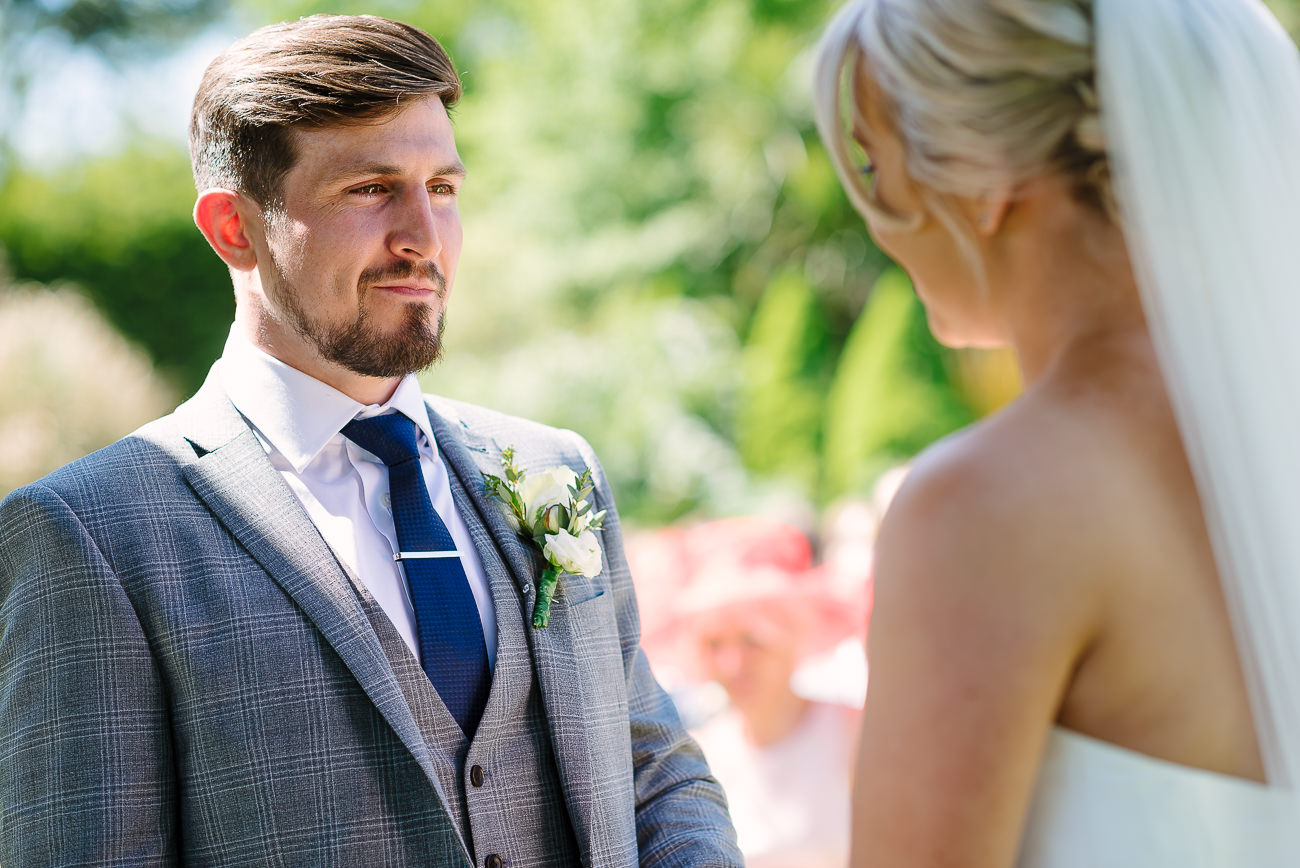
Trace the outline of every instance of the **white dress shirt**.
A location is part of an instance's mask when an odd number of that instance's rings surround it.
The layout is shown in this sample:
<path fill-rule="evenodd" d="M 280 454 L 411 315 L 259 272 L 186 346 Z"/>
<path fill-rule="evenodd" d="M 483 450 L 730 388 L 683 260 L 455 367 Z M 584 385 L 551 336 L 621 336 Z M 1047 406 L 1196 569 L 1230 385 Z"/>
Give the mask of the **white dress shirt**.
<path fill-rule="evenodd" d="M 221 381 L 234 406 L 249 422 L 270 459 L 339 560 L 364 583 L 418 659 L 419 645 L 403 566 L 392 557 L 399 549 L 391 510 L 387 469 L 378 458 L 343 436 L 339 430 L 354 418 L 366 418 L 397 410 L 417 424 L 421 468 L 432 503 L 455 542 L 479 612 L 490 666 L 494 665 L 496 646 L 495 613 L 487 578 L 469 532 L 452 498 L 447 470 L 440 457 L 418 381 L 412 373 L 405 376 L 388 403 L 366 406 L 255 347 L 233 327 L 217 366 Z"/>

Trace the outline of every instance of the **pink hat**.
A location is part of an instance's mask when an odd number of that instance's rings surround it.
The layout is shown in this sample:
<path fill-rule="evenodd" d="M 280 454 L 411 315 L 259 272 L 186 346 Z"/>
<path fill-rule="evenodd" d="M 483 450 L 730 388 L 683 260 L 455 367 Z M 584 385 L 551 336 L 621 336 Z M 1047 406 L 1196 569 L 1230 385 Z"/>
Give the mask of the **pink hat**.
<path fill-rule="evenodd" d="M 845 639 L 865 634 L 868 600 L 865 588 L 847 590 L 827 564 L 814 568 L 811 544 L 805 534 L 792 526 L 766 518 L 742 517 L 704 523 L 685 530 L 671 529 L 644 540 L 632 562 L 639 596 L 651 604 L 644 621 L 643 641 L 652 657 L 692 668 L 696 639 L 706 632 L 737 620 L 763 625 L 781 635 L 781 640 L 797 644 L 800 655 L 811 655 L 829 649 Z"/>

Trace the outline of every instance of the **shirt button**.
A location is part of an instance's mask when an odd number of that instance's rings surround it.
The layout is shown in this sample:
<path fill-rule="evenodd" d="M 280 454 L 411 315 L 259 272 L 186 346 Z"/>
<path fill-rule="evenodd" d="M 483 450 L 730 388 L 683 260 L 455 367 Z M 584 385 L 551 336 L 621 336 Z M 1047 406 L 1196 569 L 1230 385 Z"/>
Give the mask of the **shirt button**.
<path fill-rule="evenodd" d="M 503 862 L 500 856 L 494 853 L 487 856 L 485 862 L 485 868 L 501 868 Z"/>
<path fill-rule="evenodd" d="M 477 788 L 482 786 L 485 778 L 483 768 L 479 765 L 473 765 L 470 771 L 470 781 L 472 785 Z"/>
<path fill-rule="evenodd" d="M 386 493 L 381 497 L 381 502 L 384 507 L 391 510 L 391 506 L 392 500 L 390 493 Z"/>

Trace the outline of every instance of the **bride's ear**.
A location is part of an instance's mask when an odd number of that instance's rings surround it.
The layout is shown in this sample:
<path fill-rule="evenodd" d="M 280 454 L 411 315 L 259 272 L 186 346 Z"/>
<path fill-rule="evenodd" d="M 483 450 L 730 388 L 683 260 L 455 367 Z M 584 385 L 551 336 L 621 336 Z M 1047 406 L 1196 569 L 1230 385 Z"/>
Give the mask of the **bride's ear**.
<path fill-rule="evenodd" d="M 1014 200 L 1010 190 L 997 190 L 987 192 L 973 200 L 976 210 L 974 224 L 979 235 L 986 238 L 995 235 L 1001 227 Z"/>

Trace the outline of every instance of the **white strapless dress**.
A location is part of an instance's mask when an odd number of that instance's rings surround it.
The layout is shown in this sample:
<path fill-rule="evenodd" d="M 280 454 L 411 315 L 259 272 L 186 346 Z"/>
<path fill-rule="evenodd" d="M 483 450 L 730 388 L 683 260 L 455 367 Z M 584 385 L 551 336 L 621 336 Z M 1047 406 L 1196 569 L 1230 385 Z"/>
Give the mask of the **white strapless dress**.
<path fill-rule="evenodd" d="M 1163 761 L 1058 727 L 1051 734 L 1028 820 L 1018 868 L 1300 868 L 1300 803 L 1293 794 L 1237 778 Z"/>

